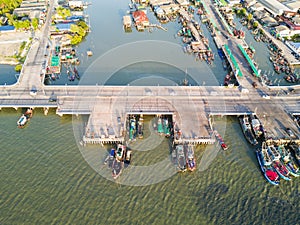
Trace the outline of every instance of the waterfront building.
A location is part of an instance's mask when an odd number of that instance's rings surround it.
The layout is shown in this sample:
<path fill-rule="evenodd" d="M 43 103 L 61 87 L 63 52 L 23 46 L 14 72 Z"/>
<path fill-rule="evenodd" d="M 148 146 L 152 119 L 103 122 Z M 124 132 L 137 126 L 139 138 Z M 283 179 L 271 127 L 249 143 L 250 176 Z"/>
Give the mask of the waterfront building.
<path fill-rule="evenodd" d="M 149 3 L 151 7 L 157 6 L 168 5 L 172 3 L 174 1 L 170 0 L 150 0 Z"/>
<path fill-rule="evenodd" d="M 84 2 L 80 0 L 69 0 L 69 7 L 72 9 L 79 8 L 83 8 L 84 4 Z"/>
<path fill-rule="evenodd" d="M 278 25 L 280 26 L 275 27 L 276 36 L 279 37 L 289 37 L 291 35 L 291 31 L 290 30 L 287 26 L 283 25 Z"/>
<path fill-rule="evenodd" d="M 190 4 L 188 0 L 176 0 L 177 3 L 182 6 L 188 6 Z"/>
<path fill-rule="evenodd" d="M 273 17 L 269 16 L 266 16 L 261 19 L 262 24 L 266 25 L 267 26 L 277 26 L 278 24 L 278 23 Z"/>
<path fill-rule="evenodd" d="M 300 1 L 296 1 L 294 0 L 292 1 L 288 1 L 284 2 L 284 5 L 289 8 L 292 12 L 297 12 L 300 8 Z"/>
<path fill-rule="evenodd" d="M 290 11 L 290 9 L 278 1 L 276 0 L 257 0 L 264 6 L 265 10 L 266 10 L 271 13 L 274 17 L 280 15 L 281 15 L 286 11 Z"/>
<path fill-rule="evenodd" d="M 136 26 L 138 30 L 142 30 L 147 26 L 149 26 L 149 20 L 145 12 L 143 11 L 136 11 L 132 13 L 133 18 L 135 23 L 135 27 Z"/>
<path fill-rule="evenodd" d="M 264 6 L 263 5 L 259 3 L 256 3 L 250 7 L 250 9 L 252 12 L 259 11 L 264 11 Z"/>
<path fill-rule="evenodd" d="M 292 42 L 287 41 L 286 44 L 293 52 L 300 54 L 300 43 Z"/>
<path fill-rule="evenodd" d="M 15 27 L 13 26 L 8 25 L 4 26 L 0 26 L 0 33 L 8 32 L 12 32 L 15 31 Z"/>

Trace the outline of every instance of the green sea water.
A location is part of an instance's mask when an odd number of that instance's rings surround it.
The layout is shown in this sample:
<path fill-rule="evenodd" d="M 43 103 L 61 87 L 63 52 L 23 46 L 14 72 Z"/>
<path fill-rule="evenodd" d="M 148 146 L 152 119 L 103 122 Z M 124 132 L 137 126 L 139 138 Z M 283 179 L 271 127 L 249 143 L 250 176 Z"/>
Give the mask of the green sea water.
<path fill-rule="evenodd" d="M 33 117 L 26 128 L 20 130 L 16 126 L 16 122 L 22 110 L 3 109 L 0 113 L 0 124 L 1 158 L 0 169 L 1 173 L 0 188 L 0 224 L 179 224 L 299 224 L 300 178 L 293 178 L 291 182 L 282 181 L 279 187 L 275 187 L 267 183 L 261 173 L 252 147 L 247 144 L 241 132 L 237 119 L 233 117 L 215 118 L 214 122 L 218 129 L 226 127 L 224 138 L 229 147 L 227 151 L 217 150 L 220 146 L 215 145 L 207 146 L 198 146 L 196 150 L 198 169 L 192 173 L 175 174 L 167 179 L 152 185 L 142 186 L 122 185 L 122 180 L 126 175 L 126 169 L 117 182 L 113 182 L 94 169 L 90 161 L 86 161 L 81 153 L 74 137 L 73 124 L 81 122 L 82 118 L 73 118 L 68 116 L 58 117 L 53 110 L 46 117 L 41 110 L 36 109 Z M 149 152 L 134 152 L 132 165 L 141 165 L 152 164 L 168 155 L 168 149 L 165 144 L 168 140 L 164 138 L 162 147 Z M 104 151 L 109 146 L 98 146 L 86 146 L 84 150 L 93 155 Z M 102 164 L 104 158 L 100 157 L 93 160 L 99 162 L 101 171 L 111 171 Z M 133 146 L 141 142 L 139 139 Z M 212 157 L 212 162 L 207 164 Z"/>

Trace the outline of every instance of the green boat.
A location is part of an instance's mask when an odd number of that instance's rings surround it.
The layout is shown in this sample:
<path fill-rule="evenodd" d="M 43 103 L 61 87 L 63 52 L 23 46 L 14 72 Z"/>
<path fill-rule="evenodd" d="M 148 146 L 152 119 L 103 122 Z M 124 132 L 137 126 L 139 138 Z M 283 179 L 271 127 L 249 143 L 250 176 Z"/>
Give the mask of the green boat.
<path fill-rule="evenodd" d="M 159 117 L 157 121 L 157 130 L 159 134 L 160 134 L 164 133 L 162 121 L 161 117 Z"/>

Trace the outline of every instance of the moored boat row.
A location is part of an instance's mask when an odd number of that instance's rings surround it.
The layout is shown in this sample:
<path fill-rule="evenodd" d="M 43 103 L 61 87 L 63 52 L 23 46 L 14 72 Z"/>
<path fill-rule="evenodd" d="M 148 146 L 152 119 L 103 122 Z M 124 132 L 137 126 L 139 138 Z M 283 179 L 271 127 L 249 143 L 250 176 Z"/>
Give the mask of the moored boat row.
<path fill-rule="evenodd" d="M 279 178 L 289 181 L 291 180 L 291 176 L 298 177 L 300 176 L 299 162 L 297 162 L 297 158 L 295 153 L 295 158 L 291 153 L 289 149 L 293 149 L 294 151 L 300 148 L 298 145 L 293 145 L 289 146 L 279 145 L 278 146 L 270 145 L 268 146 L 264 141 L 261 147 L 262 148 L 256 151 L 256 155 L 261 169 L 265 177 L 268 182 L 274 185 L 279 185 Z"/>
<path fill-rule="evenodd" d="M 190 144 L 185 144 L 183 145 L 176 145 L 172 153 L 172 157 L 174 161 L 177 165 L 178 172 L 193 171 L 196 169 L 196 161 L 194 149 L 194 146 Z"/>

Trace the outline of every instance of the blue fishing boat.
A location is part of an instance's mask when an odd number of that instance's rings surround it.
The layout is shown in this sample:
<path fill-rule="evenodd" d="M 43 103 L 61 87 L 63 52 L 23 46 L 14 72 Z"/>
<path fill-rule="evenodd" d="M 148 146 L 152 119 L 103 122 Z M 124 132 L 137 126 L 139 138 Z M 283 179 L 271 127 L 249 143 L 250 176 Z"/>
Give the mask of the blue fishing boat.
<path fill-rule="evenodd" d="M 279 181 L 280 179 L 278 175 L 272 166 L 272 162 L 269 158 L 267 150 L 263 146 L 261 150 L 257 150 L 256 153 L 257 158 L 262 172 L 266 180 L 273 185 L 279 185 Z"/>

